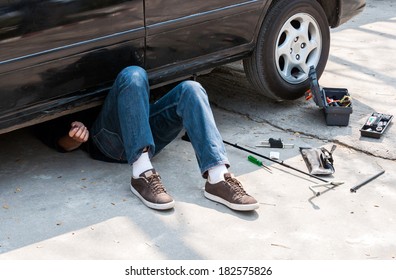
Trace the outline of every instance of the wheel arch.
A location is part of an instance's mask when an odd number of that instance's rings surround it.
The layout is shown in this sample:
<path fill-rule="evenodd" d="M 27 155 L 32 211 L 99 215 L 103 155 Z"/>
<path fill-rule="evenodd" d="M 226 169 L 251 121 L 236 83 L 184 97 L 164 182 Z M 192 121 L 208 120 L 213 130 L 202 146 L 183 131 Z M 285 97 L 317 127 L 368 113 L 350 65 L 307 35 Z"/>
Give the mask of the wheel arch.
<path fill-rule="evenodd" d="M 339 13 L 340 1 L 338 0 L 316 0 L 319 2 L 323 9 L 327 17 L 328 22 L 330 27 L 334 28 L 334 27 L 338 26 L 339 22 Z"/>

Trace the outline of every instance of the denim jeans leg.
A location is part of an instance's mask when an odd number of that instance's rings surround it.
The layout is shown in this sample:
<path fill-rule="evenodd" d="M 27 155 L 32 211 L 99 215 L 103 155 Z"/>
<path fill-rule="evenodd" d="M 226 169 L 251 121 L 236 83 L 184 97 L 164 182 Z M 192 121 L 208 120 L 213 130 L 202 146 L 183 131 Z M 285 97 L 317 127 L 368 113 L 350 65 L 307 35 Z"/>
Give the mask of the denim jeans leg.
<path fill-rule="evenodd" d="M 92 128 L 93 140 L 99 149 L 107 156 L 113 159 L 121 161 L 126 161 L 130 164 L 137 160 L 145 147 L 149 147 L 150 157 L 154 154 L 155 150 L 154 141 L 150 127 L 149 120 L 149 87 L 147 74 L 145 70 L 137 66 L 132 66 L 126 68 L 120 72 L 103 105 L 102 110 Z"/>
<path fill-rule="evenodd" d="M 156 147 L 156 152 L 158 152 L 174 139 L 175 139 L 184 126 L 188 134 L 195 152 L 202 175 L 205 179 L 209 169 L 218 165 L 223 164 L 229 166 L 229 162 L 226 153 L 222 138 L 217 128 L 210 106 L 206 92 L 202 86 L 198 83 L 193 81 L 186 81 L 181 83 L 159 100 L 150 106 L 150 123 L 153 134 Z"/>

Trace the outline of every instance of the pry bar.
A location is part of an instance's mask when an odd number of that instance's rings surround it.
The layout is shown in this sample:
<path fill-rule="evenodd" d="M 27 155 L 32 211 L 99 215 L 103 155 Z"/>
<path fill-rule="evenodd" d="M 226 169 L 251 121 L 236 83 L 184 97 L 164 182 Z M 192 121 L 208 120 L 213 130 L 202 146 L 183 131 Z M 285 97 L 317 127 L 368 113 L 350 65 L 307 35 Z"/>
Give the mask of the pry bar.
<path fill-rule="evenodd" d="M 385 173 L 385 170 L 382 170 L 382 171 L 375 175 L 374 175 L 371 177 L 362 182 L 354 187 L 350 189 L 351 192 L 356 193 L 357 190 L 363 186 L 368 183 Z"/>

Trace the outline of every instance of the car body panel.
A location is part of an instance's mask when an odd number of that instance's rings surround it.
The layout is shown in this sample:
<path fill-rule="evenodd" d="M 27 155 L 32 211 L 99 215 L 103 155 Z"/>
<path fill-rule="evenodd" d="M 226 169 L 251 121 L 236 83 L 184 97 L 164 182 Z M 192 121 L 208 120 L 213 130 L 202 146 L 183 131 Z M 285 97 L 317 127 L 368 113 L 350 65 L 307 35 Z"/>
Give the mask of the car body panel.
<path fill-rule="evenodd" d="M 251 28 L 259 23 L 260 12 L 265 1 L 249 0 L 251 1 L 239 0 L 223 0 L 213 1 L 199 0 L 193 1 L 175 0 L 171 0 L 172 6 L 178 7 L 178 11 L 171 16 L 163 15 L 161 8 L 170 1 L 168 0 L 146 0 L 147 43 L 146 60 L 146 68 L 151 69 L 176 63 L 223 50 L 254 42 L 254 28 Z"/>
<path fill-rule="evenodd" d="M 97 85 L 112 81 L 117 73 L 124 67 L 132 64 L 143 65 L 144 41 L 145 32 L 144 27 L 143 0 L 125 1 L 116 0 L 106 1 L 72 1 L 10 1 L 14 4 L 2 6 L 3 13 L 0 17 L 1 30 L 0 37 L 0 71 L 1 99 L 8 102 L 0 102 L 0 118 L 4 121 L 13 123 L 24 118 L 28 118 L 27 109 L 35 107 L 46 111 L 37 104 L 44 103 L 51 103 L 51 101 Z"/>
<path fill-rule="evenodd" d="M 212 1 L 198 0 L 193 2 L 180 0 L 171 0 L 172 5 L 178 7 L 178 11 L 171 16 L 161 11 L 161 7 L 170 0 L 147 0 L 146 5 L 147 38 L 146 43 L 146 68 L 149 72 L 151 84 L 156 84 L 185 75 L 191 75 L 202 70 L 215 67 L 221 64 L 226 60 L 237 60 L 247 55 L 254 48 L 255 29 L 250 27 L 260 25 L 260 16 L 265 6 L 270 1 L 256 0 L 224 0 Z"/>

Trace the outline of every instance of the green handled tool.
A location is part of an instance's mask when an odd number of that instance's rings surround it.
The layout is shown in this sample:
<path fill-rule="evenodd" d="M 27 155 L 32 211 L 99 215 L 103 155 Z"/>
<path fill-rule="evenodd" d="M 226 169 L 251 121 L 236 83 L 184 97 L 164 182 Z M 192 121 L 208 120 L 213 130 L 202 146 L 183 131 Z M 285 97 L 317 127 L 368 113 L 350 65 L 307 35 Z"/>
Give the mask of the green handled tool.
<path fill-rule="evenodd" d="M 264 168 L 265 169 L 271 173 L 272 173 L 271 169 L 263 164 L 262 161 L 261 161 L 250 155 L 248 156 L 248 160 L 254 164 Z"/>

